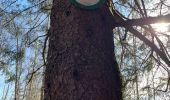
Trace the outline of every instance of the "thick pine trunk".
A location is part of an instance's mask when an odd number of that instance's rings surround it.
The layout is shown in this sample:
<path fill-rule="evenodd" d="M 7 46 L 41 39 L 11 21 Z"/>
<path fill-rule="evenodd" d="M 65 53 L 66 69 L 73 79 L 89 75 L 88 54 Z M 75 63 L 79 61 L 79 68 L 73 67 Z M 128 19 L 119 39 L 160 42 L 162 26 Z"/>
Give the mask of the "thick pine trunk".
<path fill-rule="evenodd" d="M 46 72 L 45 81 L 45 100 L 122 100 L 121 93 L 121 83 L 118 68 L 114 56 L 114 47 L 113 40 L 112 27 L 109 23 L 109 18 L 111 15 L 107 6 L 105 5 L 99 9 L 93 10 L 85 10 L 77 8 L 70 4 L 68 0 L 54 0 L 53 5 L 51 17 L 51 25 L 49 35 L 49 48 L 48 52 Z"/>

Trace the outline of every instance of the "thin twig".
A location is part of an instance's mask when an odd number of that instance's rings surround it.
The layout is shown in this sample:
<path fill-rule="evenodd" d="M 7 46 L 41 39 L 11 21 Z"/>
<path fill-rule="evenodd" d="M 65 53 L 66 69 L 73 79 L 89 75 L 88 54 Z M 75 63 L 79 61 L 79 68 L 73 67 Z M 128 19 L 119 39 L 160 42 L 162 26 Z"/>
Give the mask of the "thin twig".
<path fill-rule="evenodd" d="M 35 73 L 41 69 L 44 65 L 41 66 L 31 73 L 31 76 L 28 81 L 27 84 L 28 85 L 31 81 Z"/>
<path fill-rule="evenodd" d="M 47 34 L 43 35 L 37 37 L 32 41 L 27 45 L 30 45 L 34 42 L 36 41 L 40 38 L 46 36 L 46 35 Z"/>

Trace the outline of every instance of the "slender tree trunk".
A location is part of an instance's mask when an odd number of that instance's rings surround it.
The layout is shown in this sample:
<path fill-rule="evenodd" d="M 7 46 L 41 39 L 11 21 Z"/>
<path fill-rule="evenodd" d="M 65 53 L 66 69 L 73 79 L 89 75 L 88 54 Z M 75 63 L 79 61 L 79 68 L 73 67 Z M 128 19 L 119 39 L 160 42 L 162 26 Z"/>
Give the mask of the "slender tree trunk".
<path fill-rule="evenodd" d="M 7 100 L 9 89 L 10 85 L 8 84 L 6 92 L 3 100 Z"/>
<path fill-rule="evenodd" d="M 17 41 L 16 46 L 17 50 L 16 59 L 16 63 L 15 76 L 16 74 L 15 79 L 15 95 L 14 100 L 19 100 L 19 54 L 18 56 L 19 49 L 19 45 L 18 41 L 19 43 L 18 35 L 16 32 L 16 39 L 17 37 L 16 43 Z"/>
<path fill-rule="evenodd" d="M 134 36 L 133 35 L 133 39 L 134 47 L 133 45 L 134 53 L 133 51 L 134 55 L 134 60 L 135 74 L 135 83 L 136 91 L 135 89 L 136 94 L 135 92 L 136 96 L 136 100 L 139 100 L 140 98 L 139 94 L 139 90 L 138 86 L 139 88 L 138 83 L 138 71 L 137 60 L 136 56 L 137 52 L 136 37 Z"/>
<path fill-rule="evenodd" d="M 41 90 L 40 100 L 44 100 L 44 80 L 43 78 Z"/>
<path fill-rule="evenodd" d="M 54 0 L 53 5 L 51 17 L 51 25 L 49 33 L 49 46 L 47 60 L 47 65 L 45 75 L 45 91 L 44 100 L 122 100 L 121 91 L 121 83 L 118 66 L 115 59 L 114 54 L 114 46 L 113 41 L 112 26 L 110 26 L 109 18 L 111 17 L 109 10 L 109 8 L 105 5 L 98 9 L 92 10 L 85 10 L 77 8 L 70 4 L 69 0 Z"/>

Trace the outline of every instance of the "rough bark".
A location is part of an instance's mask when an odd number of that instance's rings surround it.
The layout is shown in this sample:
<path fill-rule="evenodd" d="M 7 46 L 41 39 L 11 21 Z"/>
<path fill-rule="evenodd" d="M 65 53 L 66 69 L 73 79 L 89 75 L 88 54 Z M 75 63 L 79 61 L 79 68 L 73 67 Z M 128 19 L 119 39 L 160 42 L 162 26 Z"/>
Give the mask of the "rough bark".
<path fill-rule="evenodd" d="M 45 75 L 45 91 L 44 100 L 122 100 L 121 91 L 121 82 L 117 65 L 114 55 L 114 47 L 113 40 L 112 27 L 109 23 L 109 19 L 111 15 L 107 6 L 105 5 L 98 9 L 92 10 L 85 10 L 77 8 L 70 4 L 68 0 L 54 0 L 53 5 L 51 17 L 51 25 L 49 33 L 49 46 L 47 60 L 47 65 Z"/>

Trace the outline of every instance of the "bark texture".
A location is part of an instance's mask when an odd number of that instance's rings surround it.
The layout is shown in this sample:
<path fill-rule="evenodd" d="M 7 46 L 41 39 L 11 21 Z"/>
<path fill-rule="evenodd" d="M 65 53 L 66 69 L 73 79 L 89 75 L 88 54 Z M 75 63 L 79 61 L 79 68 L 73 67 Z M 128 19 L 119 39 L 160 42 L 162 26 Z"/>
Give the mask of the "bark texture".
<path fill-rule="evenodd" d="M 92 10 L 86 10 L 77 8 L 70 4 L 69 0 L 54 0 L 53 5 L 51 17 L 51 25 L 49 35 L 49 47 L 47 60 L 47 64 L 45 76 L 45 96 L 44 100 L 122 100 L 121 93 L 121 83 L 118 69 L 116 61 L 114 55 L 114 46 L 113 41 L 112 26 L 110 26 L 109 18 L 111 17 L 108 7 L 105 5 L 98 9 Z"/>

